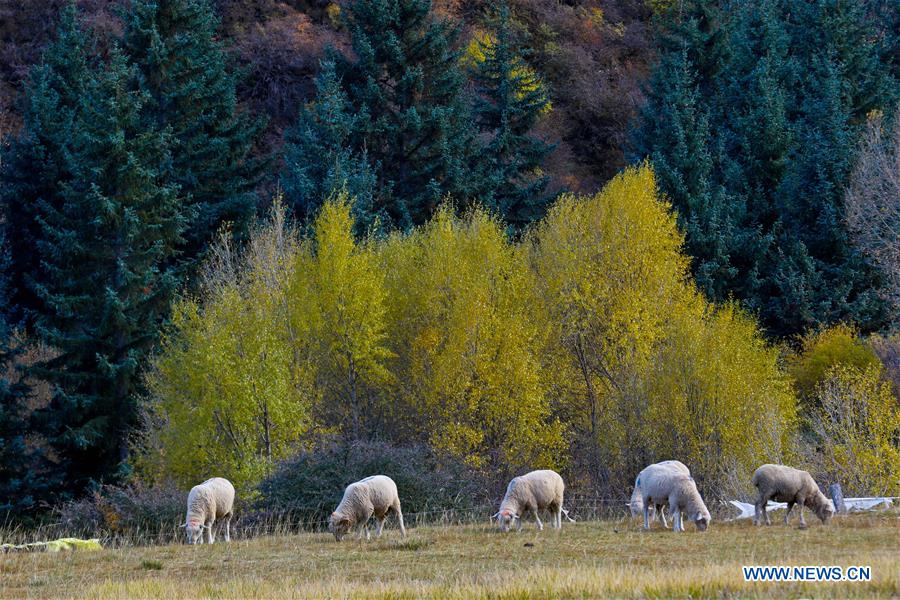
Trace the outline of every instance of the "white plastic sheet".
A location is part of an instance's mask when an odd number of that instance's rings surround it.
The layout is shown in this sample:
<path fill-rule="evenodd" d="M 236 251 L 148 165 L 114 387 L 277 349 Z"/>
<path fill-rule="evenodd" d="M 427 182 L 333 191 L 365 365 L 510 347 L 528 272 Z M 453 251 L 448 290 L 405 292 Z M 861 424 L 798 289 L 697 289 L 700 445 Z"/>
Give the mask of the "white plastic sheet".
<path fill-rule="evenodd" d="M 896 497 L 867 497 L 863 498 L 844 498 L 844 502 L 848 511 L 859 512 L 888 508 L 892 506 L 894 501 L 900 499 Z M 736 520 L 748 518 L 752 518 L 755 513 L 755 508 L 754 504 L 732 500 L 728 502 L 741 512 L 730 520 Z M 767 511 L 786 509 L 786 503 L 769 501 L 766 508 Z"/>
<path fill-rule="evenodd" d="M 848 511 L 867 511 L 877 509 L 884 509 L 889 508 L 893 505 L 893 501 L 900 499 L 896 497 L 873 497 L 869 498 L 846 498 L 843 500 Z"/>

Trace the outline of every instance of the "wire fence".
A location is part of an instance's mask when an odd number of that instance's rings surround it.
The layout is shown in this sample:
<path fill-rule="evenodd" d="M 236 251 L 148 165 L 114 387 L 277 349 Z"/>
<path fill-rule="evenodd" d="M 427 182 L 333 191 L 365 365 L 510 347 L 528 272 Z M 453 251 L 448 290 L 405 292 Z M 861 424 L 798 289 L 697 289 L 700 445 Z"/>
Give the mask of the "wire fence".
<path fill-rule="evenodd" d="M 118 529 L 103 528 L 91 530 L 72 526 L 62 522 L 48 523 L 32 528 L 0 526 L 0 543 L 22 544 L 64 537 L 99 538 L 104 547 L 162 545 L 180 542 L 185 538 L 181 522 L 154 522 L 149 520 L 142 525 Z M 250 510 L 234 519 L 231 528 L 231 539 L 248 539 L 266 536 L 292 535 L 327 531 L 328 521 L 327 516 L 333 507 L 316 507 L 301 509 L 279 509 Z M 479 525 L 492 528 L 491 518 L 499 504 L 499 499 L 493 503 L 474 506 L 428 509 L 403 514 L 406 527 Z M 607 498 L 585 494 L 568 494 L 564 504 L 571 517 L 579 521 L 593 521 L 625 518 L 629 514 L 625 501 L 620 498 Z M 216 525 L 217 540 L 223 534 Z M 394 518 L 389 516 L 388 527 Z"/>
<path fill-rule="evenodd" d="M 179 519 L 168 522 L 148 520 L 141 526 L 118 529 L 103 528 L 90 530 L 70 526 L 64 523 L 49 523 L 33 528 L 5 527 L 0 523 L 0 543 L 21 544 L 56 539 L 62 537 L 98 538 L 105 547 L 164 545 L 181 542 L 184 538 L 183 522 Z M 327 516 L 333 507 L 318 506 L 313 508 L 248 510 L 232 521 L 231 536 L 234 540 L 273 536 L 293 535 L 327 531 L 328 521 Z M 421 510 L 403 514 L 406 527 L 475 526 L 492 528 L 491 516 L 497 511 L 500 499 L 490 504 Z M 614 498 L 591 494 L 569 493 L 565 499 L 565 507 L 571 517 L 578 522 L 616 521 L 620 522 L 632 519 L 627 498 Z M 738 511 L 723 500 L 708 504 L 715 520 L 727 520 L 734 517 Z M 388 517 L 388 528 L 394 521 L 394 517 Z M 217 540 L 223 533 L 217 529 Z"/>

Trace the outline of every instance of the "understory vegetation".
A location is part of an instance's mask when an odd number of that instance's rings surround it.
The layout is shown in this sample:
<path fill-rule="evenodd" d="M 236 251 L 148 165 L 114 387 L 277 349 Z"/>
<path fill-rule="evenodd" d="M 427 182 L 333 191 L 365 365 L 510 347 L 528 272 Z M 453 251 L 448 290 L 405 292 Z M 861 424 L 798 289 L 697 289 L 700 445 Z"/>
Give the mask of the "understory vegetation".
<path fill-rule="evenodd" d="M 570 487 L 590 487 L 621 495 L 642 465 L 656 456 L 677 456 L 690 465 L 703 487 L 716 495 L 740 492 L 758 464 L 790 458 L 797 414 L 794 397 L 776 350 L 762 338 L 752 319 L 733 304 L 712 305 L 690 283 L 679 234 L 669 207 L 659 200 L 651 168 L 629 169 L 592 197 L 563 197 L 519 243 L 511 241 L 498 220 L 478 208 L 461 217 L 441 208 L 431 222 L 409 233 L 356 241 L 350 203 L 342 196 L 324 204 L 306 238 L 284 220 L 277 204 L 269 221 L 254 229 L 246 250 L 238 254 L 225 241 L 213 251 L 200 296 L 175 304 L 173 321 L 149 373 L 148 426 L 137 465 L 142 476 L 186 485 L 213 471 L 230 479 L 247 495 L 289 454 L 314 448 L 320 436 L 334 436 L 343 441 L 382 440 L 401 446 L 421 446 L 499 484 L 526 468 L 554 467 L 570 474 Z"/>
<path fill-rule="evenodd" d="M 217 475 L 234 481 L 241 506 L 264 520 L 287 511 L 296 523 L 318 522 L 352 480 L 380 471 L 395 478 L 413 513 L 460 513 L 495 502 L 511 477 L 543 467 L 559 470 L 573 494 L 620 508 L 642 466 L 671 458 L 688 464 L 705 498 L 749 498 L 751 473 L 765 461 L 807 468 L 823 488 L 839 482 L 848 496 L 900 495 L 900 152 L 897 9 L 885 0 L 503 0 L 32 0 L 0 0 L 0 520 L 31 528 L 71 524 L 122 535 L 169 521 L 189 487 Z"/>

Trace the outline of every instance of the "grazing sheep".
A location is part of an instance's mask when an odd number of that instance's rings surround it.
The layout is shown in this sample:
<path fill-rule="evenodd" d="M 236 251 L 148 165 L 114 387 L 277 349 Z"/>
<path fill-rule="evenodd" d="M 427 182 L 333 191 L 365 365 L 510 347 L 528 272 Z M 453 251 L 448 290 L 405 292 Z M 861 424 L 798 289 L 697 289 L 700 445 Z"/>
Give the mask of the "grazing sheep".
<path fill-rule="evenodd" d="M 202 533 L 206 531 L 206 542 L 212 544 L 215 538 L 213 530 L 214 523 L 218 520 L 224 520 L 225 526 L 224 538 L 226 542 L 230 542 L 230 522 L 232 518 L 235 493 L 234 486 L 226 479 L 217 477 L 210 479 L 192 488 L 188 495 L 185 525 L 187 544 L 203 543 Z"/>
<path fill-rule="evenodd" d="M 639 474 L 635 481 L 634 489 L 629 504 L 632 517 L 638 516 L 643 514 L 643 500 L 640 485 L 641 478 Z M 690 472 L 687 466 L 676 460 L 667 460 L 656 464 L 667 468 L 675 472 L 680 472 L 690 476 Z M 668 529 L 668 524 L 665 517 L 665 505 L 649 506 L 650 518 L 658 517 L 664 526 Z"/>
<path fill-rule="evenodd" d="M 668 503 L 669 510 L 673 517 L 673 532 L 684 532 L 683 517 L 686 512 L 690 520 L 694 521 L 698 531 L 705 531 L 711 519 L 710 514 L 702 499 L 692 477 L 683 471 L 687 468 L 679 463 L 680 467 L 670 464 L 674 461 L 665 461 L 669 464 L 661 463 L 651 465 L 642 470 L 637 479 L 641 492 L 644 511 L 644 529 L 650 529 L 650 507 L 654 506 L 661 515 L 664 503 Z"/>
<path fill-rule="evenodd" d="M 801 528 L 806 526 L 803 511 L 804 506 L 809 507 L 823 523 L 827 523 L 835 512 L 833 504 L 820 490 L 816 483 L 808 472 L 783 465 L 765 464 L 756 469 L 751 481 L 759 493 L 755 508 L 754 524 L 760 525 L 763 517 L 767 525 L 771 524 L 766 508 L 768 501 L 772 500 L 788 503 L 783 523 L 787 524 L 791 510 L 795 504 L 799 506 Z"/>
<path fill-rule="evenodd" d="M 530 511 L 534 514 L 538 528 L 542 531 L 543 525 L 537 513 L 541 510 L 549 510 L 553 517 L 553 527 L 561 530 L 562 518 L 563 513 L 570 522 L 574 522 L 563 507 L 564 483 L 560 475 L 553 470 L 537 470 L 512 479 L 509 484 L 499 510 L 492 518 L 497 518 L 501 531 L 507 532 L 514 521 L 518 530 L 522 529 L 521 517 Z"/>
<path fill-rule="evenodd" d="M 368 477 L 347 486 L 341 502 L 330 517 L 328 527 L 338 542 L 354 526 L 359 526 L 360 538 L 364 529 L 367 541 L 369 537 L 368 521 L 374 515 L 377 521 L 376 536 L 380 536 L 388 512 L 392 511 L 397 515 L 402 536 L 406 534 L 396 483 L 389 477 L 382 475 Z"/>

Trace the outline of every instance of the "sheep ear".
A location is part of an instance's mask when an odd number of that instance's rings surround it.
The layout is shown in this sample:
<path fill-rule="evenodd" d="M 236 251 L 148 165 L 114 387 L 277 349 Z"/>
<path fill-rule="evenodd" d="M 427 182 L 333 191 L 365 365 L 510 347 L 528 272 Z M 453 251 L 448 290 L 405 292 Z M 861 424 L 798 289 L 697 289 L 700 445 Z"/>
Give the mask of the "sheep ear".
<path fill-rule="evenodd" d="M 180 525 L 179 524 L 178 528 L 183 528 L 181 529 L 187 528 L 187 523 L 185 523 Z"/>
<path fill-rule="evenodd" d="M 498 512 L 491 516 L 490 519 L 492 520 L 498 517 L 499 517 L 500 514 L 499 510 Z"/>

